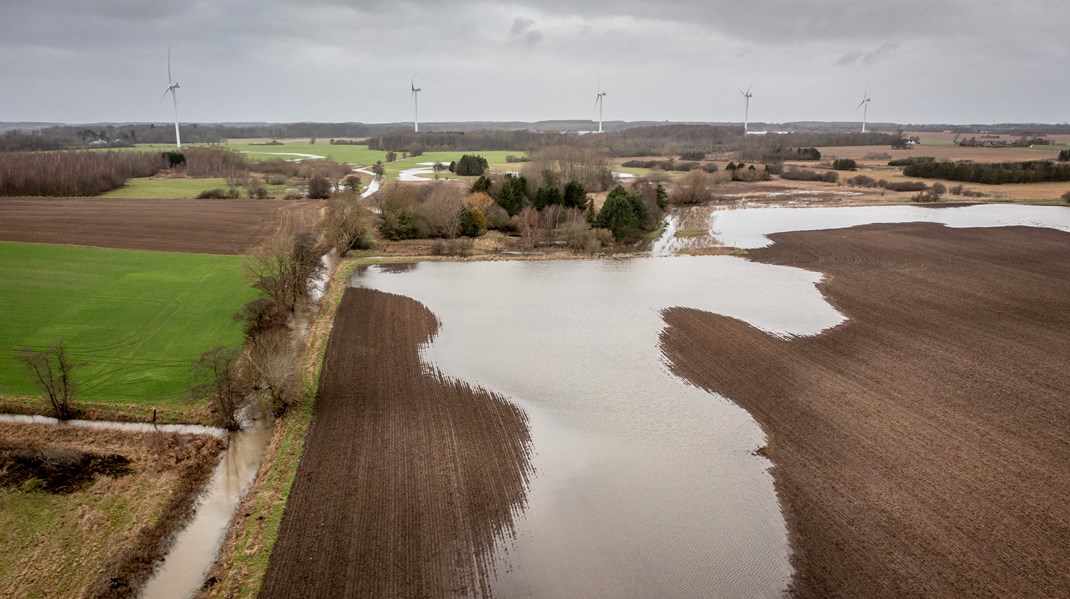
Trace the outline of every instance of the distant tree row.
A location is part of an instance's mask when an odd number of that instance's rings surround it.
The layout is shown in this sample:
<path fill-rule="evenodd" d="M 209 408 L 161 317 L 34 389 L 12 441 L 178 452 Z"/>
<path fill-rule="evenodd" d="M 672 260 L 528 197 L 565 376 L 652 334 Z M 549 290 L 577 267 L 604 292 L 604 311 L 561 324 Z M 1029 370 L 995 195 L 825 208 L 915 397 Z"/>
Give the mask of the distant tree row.
<path fill-rule="evenodd" d="M 1044 161 L 1027 161 L 1023 162 L 989 163 L 955 162 L 929 162 L 913 164 L 904 168 L 904 174 L 908 176 L 987 184 L 1058 182 L 1070 181 L 1070 164 L 1061 164 Z"/>

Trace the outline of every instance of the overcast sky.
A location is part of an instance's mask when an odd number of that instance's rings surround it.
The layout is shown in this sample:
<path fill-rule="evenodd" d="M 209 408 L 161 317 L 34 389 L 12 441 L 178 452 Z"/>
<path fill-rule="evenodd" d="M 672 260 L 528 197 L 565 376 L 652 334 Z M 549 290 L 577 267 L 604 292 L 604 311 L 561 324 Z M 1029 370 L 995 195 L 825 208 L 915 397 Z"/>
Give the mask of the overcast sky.
<path fill-rule="evenodd" d="M 743 100 L 739 90 L 753 82 L 752 121 L 858 120 L 864 89 L 869 85 L 870 120 L 915 123 L 1070 122 L 1070 3 L 1065 0 L 822 0 L 800 1 L 748 0 L 522 0 L 517 2 L 269 0 L 0 0 L 0 121 L 167 121 L 172 109 L 160 101 L 167 84 L 167 52 L 170 45 L 182 122 L 259 121 L 341 121 L 386 122 L 411 120 L 410 77 L 418 71 L 421 121 L 592 119 L 599 75 L 605 92 L 605 120 L 742 121 Z"/>

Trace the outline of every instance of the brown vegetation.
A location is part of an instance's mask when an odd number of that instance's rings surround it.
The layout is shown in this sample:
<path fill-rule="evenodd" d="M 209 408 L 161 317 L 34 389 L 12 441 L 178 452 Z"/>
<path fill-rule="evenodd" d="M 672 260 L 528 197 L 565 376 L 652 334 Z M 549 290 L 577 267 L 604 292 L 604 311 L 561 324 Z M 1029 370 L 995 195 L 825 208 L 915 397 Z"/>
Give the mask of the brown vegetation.
<path fill-rule="evenodd" d="M 178 528 L 192 512 L 195 499 L 215 467 L 225 443 L 215 437 L 153 433 L 134 433 L 58 425 L 0 423 L 0 442 L 20 453 L 43 456 L 53 469 L 72 460 L 99 472 L 88 481 L 82 473 L 68 479 L 61 495 L 42 494 L 48 487 L 33 484 L 29 490 L 0 488 L 0 506 L 23 506 L 18 511 L 0 510 L 6 534 L 0 537 L 0 551 L 9 567 L 0 581 L 0 595 L 7 597 L 41 596 L 128 597 L 150 576 L 154 561 L 163 556 Z"/>
<path fill-rule="evenodd" d="M 168 165 L 161 153 L 112 152 L 0 152 L 0 196 L 87 196 L 99 194 L 122 186 L 128 178 L 152 176 Z"/>
<path fill-rule="evenodd" d="M 311 427 L 260 597 L 310 596 L 441 597 L 487 593 L 493 547 L 507 534 L 526 493 L 529 442 L 526 416 L 503 398 L 447 378 L 421 364 L 419 346 L 436 334 L 437 320 L 425 307 L 410 299 L 366 289 L 347 289 L 328 346 Z"/>
<path fill-rule="evenodd" d="M 774 338 L 733 319 L 681 308 L 668 309 L 662 344 L 675 372 L 700 386 L 725 395 L 749 410 L 767 432 L 777 488 L 792 531 L 795 569 L 794 593 L 801 597 L 1064 597 L 1070 595 L 1070 446 L 1066 441 L 1066 423 L 1070 421 L 1070 373 L 1065 364 L 1070 342 L 1070 234 L 1033 228 L 951 229 L 931 224 L 905 224 L 774 235 L 775 245 L 749 253 L 755 260 L 819 270 L 830 275 L 821 289 L 849 321 L 818 336 L 788 340 Z"/>
<path fill-rule="evenodd" d="M 318 221 L 321 202 L 293 201 L 236 200 L 225 202 L 202 200 L 161 200 L 70 198 L 0 198 L 0 240 L 25 242 L 200 253 L 245 254 L 281 229 L 311 231 Z"/>

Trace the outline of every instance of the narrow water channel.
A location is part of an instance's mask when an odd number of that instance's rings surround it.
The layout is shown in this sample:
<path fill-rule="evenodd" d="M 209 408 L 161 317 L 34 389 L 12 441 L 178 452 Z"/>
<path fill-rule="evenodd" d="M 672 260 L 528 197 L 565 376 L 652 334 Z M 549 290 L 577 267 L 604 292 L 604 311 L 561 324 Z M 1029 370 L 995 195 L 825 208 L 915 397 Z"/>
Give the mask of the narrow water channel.
<path fill-rule="evenodd" d="M 140 594 L 145 599 L 178 599 L 191 596 L 201 585 L 221 546 L 237 505 L 256 475 L 266 446 L 272 434 L 270 421 L 263 419 L 250 422 L 241 430 L 228 433 L 229 443 L 207 485 L 197 501 L 194 516 L 178 534 L 164 561 L 156 569 Z"/>

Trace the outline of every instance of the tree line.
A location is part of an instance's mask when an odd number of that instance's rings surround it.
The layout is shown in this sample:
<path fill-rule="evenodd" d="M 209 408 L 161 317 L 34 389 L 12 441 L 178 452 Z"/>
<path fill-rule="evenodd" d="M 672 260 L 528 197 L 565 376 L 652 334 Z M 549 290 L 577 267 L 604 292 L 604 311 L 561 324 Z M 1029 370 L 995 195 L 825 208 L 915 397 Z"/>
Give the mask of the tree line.
<path fill-rule="evenodd" d="M 1058 182 L 1070 181 L 1070 164 L 1061 164 L 1045 161 L 1035 161 L 992 163 L 952 162 L 934 162 L 918 162 L 907 166 L 903 170 L 905 176 L 987 184 Z"/>

